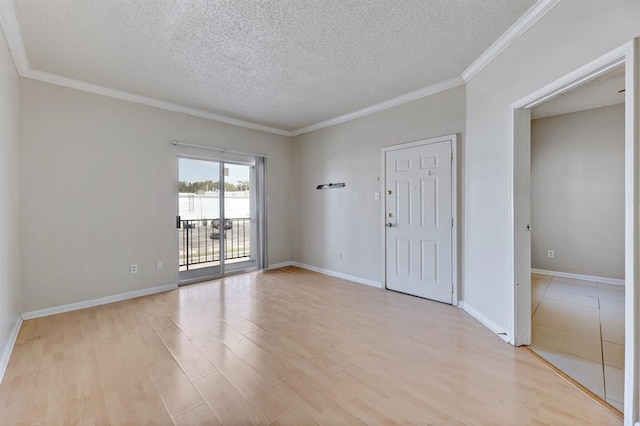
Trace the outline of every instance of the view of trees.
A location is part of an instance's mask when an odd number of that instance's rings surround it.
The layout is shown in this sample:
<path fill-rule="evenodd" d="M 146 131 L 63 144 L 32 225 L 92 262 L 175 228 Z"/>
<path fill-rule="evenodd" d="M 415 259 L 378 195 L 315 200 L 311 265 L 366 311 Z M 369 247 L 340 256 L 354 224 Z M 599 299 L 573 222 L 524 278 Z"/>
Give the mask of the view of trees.
<path fill-rule="evenodd" d="M 179 181 L 179 193 L 197 193 L 200 191 L 206 192 L 211 191 L 219 191 L 220 185 L 219 181 L 214 182 L 209 180 L 205 181 L 199 182 L 191 182 Z M 225 182 L 225 191 L 233 191 L 248 190 L 249 186 L 249 182 L 245 182 L 239 181 L 237 185 L 229 182 Z"/>

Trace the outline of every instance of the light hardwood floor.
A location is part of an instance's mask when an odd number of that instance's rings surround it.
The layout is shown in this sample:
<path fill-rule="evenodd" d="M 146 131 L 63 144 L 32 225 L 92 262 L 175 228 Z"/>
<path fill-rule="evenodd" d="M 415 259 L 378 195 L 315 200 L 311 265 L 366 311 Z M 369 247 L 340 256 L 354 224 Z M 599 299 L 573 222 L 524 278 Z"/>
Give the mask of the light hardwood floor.
<path fill-rule="evenodd" d="M 291 267 L 273 271 L 239 275 L 170 292 L 24 322 L 5 377 L 0 387 L 0 424 L 119 424 L 233 425 L 256 424 L 462 424 L 466 425 L 581 424 L 622 424 L 616 418 L 526 352 L 508 345 L 461 310 L 434 302 L 359 285 Z"/>

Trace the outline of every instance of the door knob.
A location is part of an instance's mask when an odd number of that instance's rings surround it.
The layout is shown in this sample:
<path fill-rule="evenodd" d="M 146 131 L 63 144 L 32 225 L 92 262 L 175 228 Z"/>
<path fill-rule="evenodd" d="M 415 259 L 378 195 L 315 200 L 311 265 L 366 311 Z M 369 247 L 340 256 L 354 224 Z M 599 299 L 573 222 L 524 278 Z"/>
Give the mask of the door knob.
<path fill-rule="evenodd" d="M 392 223 L 386 223 L 386 227 L 390 228 L 394 226 L 393 225 Z"/>
<path fill-rule="evenodd" d="M 387 194 L 390 195 L 392 194 L 392 190 L 387 190 Z"/>

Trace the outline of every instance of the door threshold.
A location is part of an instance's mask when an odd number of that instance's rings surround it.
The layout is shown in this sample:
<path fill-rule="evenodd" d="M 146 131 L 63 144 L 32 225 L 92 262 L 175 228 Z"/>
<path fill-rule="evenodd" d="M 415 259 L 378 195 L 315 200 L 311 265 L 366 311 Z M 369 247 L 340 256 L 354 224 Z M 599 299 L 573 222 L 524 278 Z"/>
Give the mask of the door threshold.
<path fill-rule="evenodd" d="M 429 301 L 447 305 L 452 306 L 454 307 L 453 302 L 449 302 L 437 300 L 435 299 L 431 299 L 425 296 L 408 293 L 386 287 L 384 290 L 390 291 L 396 293 L 418 298 Z"/>
<path fill-rule="evenodd" d="M 192 278 L 184 280 L 179 280 L 178 283 L 178 287 L 183 286 L 208 281 L 216 280 L 224 277 L 224 275 L 213 275 L 209 276 L 205 276 Z"/>
<path fill-rule="evenodd" d="M 219 275 L 213 275 L 197 277 L 192 278 L 184 280 L 179 280 L 178 283 L 179 287 L 198 283 L 217 280 L 234 275 L 241 274 L 258 271 L 257 267 L 252 267 L 250 268 L 240 269 L 227 272 L 227 273 Z"/>
<path fill-rule="evenodd" d="M 619 418 L 620 420 L 624 420 L 624 414 L 615 407 L 604 400 L 596 394 L 575 380 L 543 357 L 527 346 L 520 346 L 521 349 L 526 352 L 546 366 L 559 376 L 572 385 L 612 414 Z"/>

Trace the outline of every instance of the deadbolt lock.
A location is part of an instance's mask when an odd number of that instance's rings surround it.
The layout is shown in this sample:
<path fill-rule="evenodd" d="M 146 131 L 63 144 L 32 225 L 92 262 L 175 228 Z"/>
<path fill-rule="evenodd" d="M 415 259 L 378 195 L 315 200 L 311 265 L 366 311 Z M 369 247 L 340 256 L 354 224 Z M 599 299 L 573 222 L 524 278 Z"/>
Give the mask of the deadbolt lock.
<path fill-rule="evenodd" d="M 390 195 L 392 194 L 392 190 L 387 190 L 387 194 Z"/>

